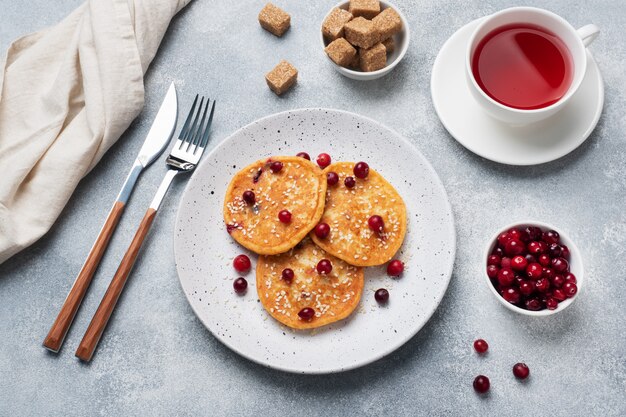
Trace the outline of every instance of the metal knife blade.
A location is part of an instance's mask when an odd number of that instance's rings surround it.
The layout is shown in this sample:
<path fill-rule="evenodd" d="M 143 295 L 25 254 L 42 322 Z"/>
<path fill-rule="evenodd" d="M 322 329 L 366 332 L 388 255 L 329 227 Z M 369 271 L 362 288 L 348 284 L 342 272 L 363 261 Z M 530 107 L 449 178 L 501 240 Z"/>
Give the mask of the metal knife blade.
<path fill-rule="evenodd" d="M 177 119 L 177 97 L 175 85 L 172 82 L 151 127 L 142 147 L 139 152 L 137 158 L 145 168 L 156 159 L 166 148 L 174 132 Z"/>

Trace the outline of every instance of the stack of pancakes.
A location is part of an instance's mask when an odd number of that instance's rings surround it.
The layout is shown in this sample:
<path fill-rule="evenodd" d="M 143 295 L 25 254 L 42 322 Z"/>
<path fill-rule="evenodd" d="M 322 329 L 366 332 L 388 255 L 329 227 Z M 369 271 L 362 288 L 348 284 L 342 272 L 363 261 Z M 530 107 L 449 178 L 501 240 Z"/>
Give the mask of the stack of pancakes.
<path fill-rule="evenodd" d="M 351 314 L 359 303 L 364 284 L 363 267 L 381 265 L 391 260 L 402 244 L 406 231 L 406 207 L 400 195 L 382 176 L 372 169 L 365 179 L 356 178 L 356 185 L 350 189 L 344 185 L 344 178 L 353 175 L 354 162 L 339 162 L 322 169 L 305 158 L 281 156 L 257 161 L 238 172 L 233 178 L 227 190 L 224 205 L 224 218 L 228 231 L 238 243 L 259 255 L 256 271 L 256 283 L 259 299 L 270 315 L 280 322 L 292 328 L 303 329 L 319 327 L 345 318 Z M 373 214 L 383 217 L 385 228 L 381 234 L 368 228 L 368 220 Z M 319 222 L 329 224 L 331 232 L 326 238 L 320 238 L 312 231 Z M 316 266 L 321 259 L 328 259 L 332 265 L 331 274 L 318 274 Z M 301 319 L 297 313 L 307 307 L 314 309 L 316 315 L 310 320 Z M 293 215 L 289 224 L 279 221 L 278 212 L 286 209 Z M 294 270 L 294 278 L 290 283 L 282 279 L 282 271 L 286 268 Z M 340 181 L 334 185 L 327 185 L 327 172 L 336 172 Z M 255 203 L 251 205 L 245 202 L 242 196 L 246 190 L 255 193 Z M 277 161 L 283 164 L 281 171 L 273 172 L 269 164 Z"/>

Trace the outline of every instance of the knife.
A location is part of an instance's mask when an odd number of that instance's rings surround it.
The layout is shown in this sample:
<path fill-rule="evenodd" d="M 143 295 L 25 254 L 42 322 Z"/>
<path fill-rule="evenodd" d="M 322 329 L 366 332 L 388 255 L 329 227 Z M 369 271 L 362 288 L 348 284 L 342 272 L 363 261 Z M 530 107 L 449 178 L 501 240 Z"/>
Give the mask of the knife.
<path fill-rule="evenodd" d="M 141 172 L 153 162 L 166 148 L 174 132 L 178 113 L 176 89 L 173 82 L 169 88 L 142 147 L 102 228 L 92 248 L 67 297 L 57 317 L 43 343 L 44 347 L 53 352 L 58 352 L 60 348 L 92 280 L 94 274 L 113 234 Z"/>

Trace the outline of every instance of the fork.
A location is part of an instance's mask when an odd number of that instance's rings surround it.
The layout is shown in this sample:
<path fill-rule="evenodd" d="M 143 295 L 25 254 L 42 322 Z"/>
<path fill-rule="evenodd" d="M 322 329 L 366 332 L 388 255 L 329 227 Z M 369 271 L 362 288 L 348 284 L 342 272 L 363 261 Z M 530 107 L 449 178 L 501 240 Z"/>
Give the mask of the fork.
<path fill-rule="evenodd" d="M 165 161 L 169 168 L 139 226 L 111 282 L 80 343 L 75 355 L 83 361 L 90 361 L 118 301 L 145 239 L 154 220 L 157 211 L 174 177 L 182 172 L 190 172 L 194 170 L 203 154 L 208 143 L 210 127 L 212 122 L 215 106 L 215 100 L 213 100 L 207 120 L 207 116 L 210 100 L 202 97 L 196 111 L 198 96 L 197 94 L 178 138 L 173 146 L 170 155 Z"/>

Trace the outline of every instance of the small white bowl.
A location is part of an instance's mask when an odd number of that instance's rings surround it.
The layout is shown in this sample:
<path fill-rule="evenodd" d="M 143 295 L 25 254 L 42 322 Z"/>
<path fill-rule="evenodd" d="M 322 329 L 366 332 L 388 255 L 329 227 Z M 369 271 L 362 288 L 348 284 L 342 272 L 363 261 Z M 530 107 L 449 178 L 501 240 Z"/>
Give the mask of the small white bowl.
<path fill-rule="evenodd" d="M 357 71 L 342 67 L 334 63 L 327 55 L 323 49 L 329 44 L 325 40 L 320 26 L 319 34 L 322 50 L 326 58 L 334 67 L 339 73 L 351 79 L 365 81 L 377 79 L 389 73 L 403 58 L 407 51 L 410 39 L 410 33 L 407 19 L 398 7 L 387 1 L 380 0 L 381 10 L 391 7 L 399 14 L 402 21 L 402 27 L 401 31 L 393 36 L 395 47 L 393 52 L 387 56 L 387 65 L 383 68 L 379 70 L 368 72 Z M 335 7 L 347 10 L 350 1 L 342 1 L 334 6 Z M 323 18 L 324 21 L 333 9 Z"/>
<path fill-rule="evenodd" d="M 487 245 L 481 261 L 487 286 L 500 303 L 510 310 L 529 316 L 549 316 L 562 311 L 571 305 L 576 298 L 580 295 L 584 278 L 582 257 L 577 247 L 567 234 L 554 226 L 543 222 L 528 220 L 514 223 L 504 227 L 499 230 L 492 236 Z M 559 303 L 557 309 L 553 310 L 546 309 L 538 311 L 527 310 L 516 306 L 506 301 L 496 290 L 486 272 L 486 265 L 487 259 L 494 249 L 497 243 L 497 239 L 500 234 L 507 231 L 512 228 L 525 228 L 528 226 L 536 226 L 540 228 L 544 231 L 553 230 L 559 233 L 561 242 L 568 247 L 570 254 L 569 264 L 570 266 L 570 272 L 576 276 L 578 292 L 574 296 Z"/>

